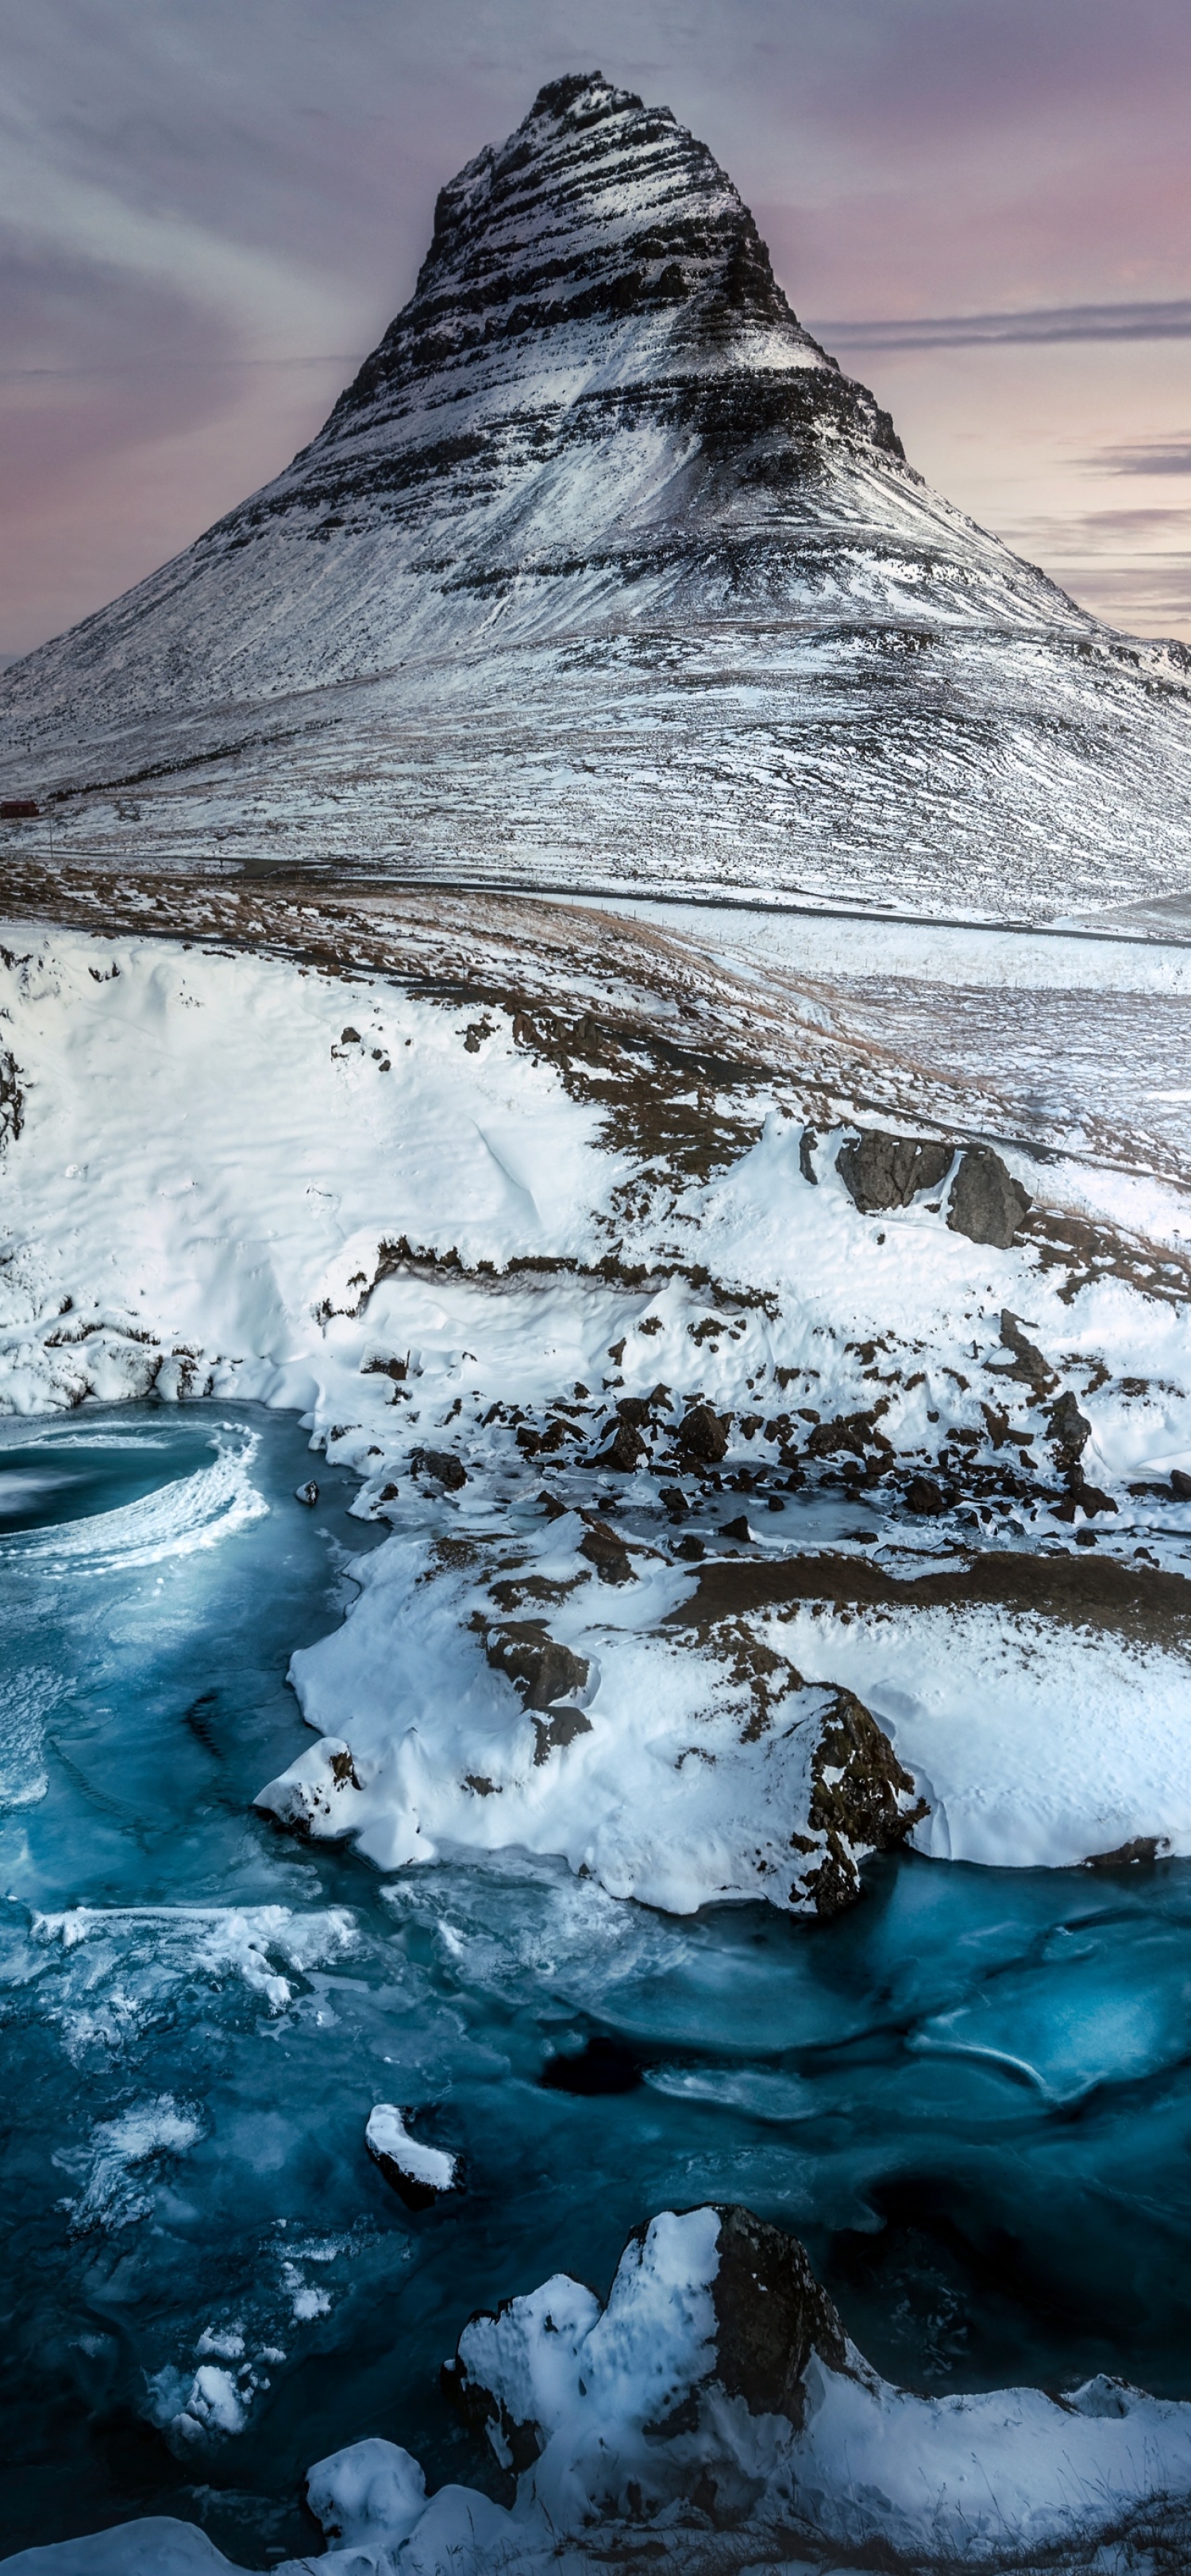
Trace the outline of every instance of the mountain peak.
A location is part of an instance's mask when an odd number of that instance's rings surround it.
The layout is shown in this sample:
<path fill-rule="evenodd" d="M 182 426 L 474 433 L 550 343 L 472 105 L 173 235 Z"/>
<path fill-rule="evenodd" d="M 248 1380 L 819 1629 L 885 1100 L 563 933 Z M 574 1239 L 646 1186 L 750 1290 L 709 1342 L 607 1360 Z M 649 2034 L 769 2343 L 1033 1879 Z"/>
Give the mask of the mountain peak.
<path fill-rule="evenodd" d="M 783 369 L 832 365 L 795 320 L 748 208 L 711 153 L 664 107 L 651 107 L 597 73 L 567 75 L 541 89 L 527 116 L 503 144 L 485 147 L 439 194 L 432 240 L 412 297 L 335 407 L 327 428 L 334 436 L 365 411 L 390 419 L 416 385 L 466 366 L 469 386 L 507 376 L 509 359 L 522 378 L 536 365 L 597 366 L 605 377 L 626 380 L 702 371 L 717 363 Z"/>
<path fill-rule="evenodd" d="M 1117 644 L 1048 582 L 937 496 L 907 464 L 887 414 L 820 349 L 791 312 L 747 205 L 710 150 L 674 117 L 592 71 L 547 82 L 513 134 L 477 154 L 443 190 L 415 291 L 307 448 L 174 562 L 0 680 L 0 770 L 14 796 L 55 797 L 55 837 L 100 849 L 236 850 L 568 884 L 753 889 L 991 911 L 1117 899 L 1184 869 L 1191 801 L 1191 717 L 1181 664 Z"/>

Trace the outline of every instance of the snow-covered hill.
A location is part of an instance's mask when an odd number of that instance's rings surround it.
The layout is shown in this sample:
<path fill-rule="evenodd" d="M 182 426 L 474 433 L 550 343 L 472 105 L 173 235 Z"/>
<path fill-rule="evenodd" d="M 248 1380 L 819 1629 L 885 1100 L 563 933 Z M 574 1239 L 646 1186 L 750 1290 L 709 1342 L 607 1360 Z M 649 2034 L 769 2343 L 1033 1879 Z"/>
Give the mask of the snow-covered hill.
<path fill-rule="evenodd" d="M 750 215 L 712 155 L 672 118 L 592 73 L 551 84 L 507 143 L 482 152 L 443 193 L 417 290 L 314 440 L 284 473 L 126 597 L 13 668 L 0 685 L 0 770 L 8 793 L 38 796 L 68 851 L 149 861 L 276 857 L 429 876 L 845 897 L 897 907 L 1044 917 L 1181 891 L 1191 875 L 1191 663 L 1184 649 L 1123 642 L 932 492 L 906 462 L 889 419 L 798 326 Z"/>

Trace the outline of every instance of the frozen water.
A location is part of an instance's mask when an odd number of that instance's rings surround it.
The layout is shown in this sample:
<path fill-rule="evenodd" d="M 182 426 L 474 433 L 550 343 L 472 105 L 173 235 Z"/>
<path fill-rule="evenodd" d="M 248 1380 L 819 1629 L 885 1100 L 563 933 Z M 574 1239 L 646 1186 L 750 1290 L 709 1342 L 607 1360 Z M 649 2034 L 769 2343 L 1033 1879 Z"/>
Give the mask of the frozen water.
<path fill-rule="evenodd" d="M 867 1901 L 828 1927 L 745 1906 L 672 1921 L 517 1852 L 377 1877 L 345 1848 L 287 1841 L 250 1807 L 255 1789 L 308 1741 L 284 1679 L 290 1652 L 335 1625 L 367 1528 L 346 1515 L 356 1484 L 322 1460 L 314 1512 L 293 1500 L 310 1458 L 294 1419 L 245 1405 L 92 1412 L 16 1426 L 2 1456 L 9 1532 L 0 1544 L 0 1635 L 5 1687 L 2 1978 L 7 2116 L 3 2170 L 9 2316 L 0 2389 L 9 2548 L 156 2511 L 197 2519 L 243 2564 L 309 2545 L 295 2502 L 307 2464 L 370 2432 L 407 2445 L 437 2482 L 491 2483 L 492 2465 L 446 2410 L 437 2374 L 469 2311 L 567 2270 L 605 2294 L 628 2229 L 656 2209 L 739 2199 L 803 2233 L 861 2348 L 902 2383 L 942 2391 L 1119 2371 L 1166 2394 L 1186 2394 L 1191 2186 L 1188 2015 L 1191 1864 L 1114 1872 L 997 1871 L 910 1857 L 869 1868 Z M 402 2105 L 427 2145 L 463 2157 L 467 2190 L 422 2214 L 405 2211 L 366 2153 L 365 2122 L 378 2101 Z"/>

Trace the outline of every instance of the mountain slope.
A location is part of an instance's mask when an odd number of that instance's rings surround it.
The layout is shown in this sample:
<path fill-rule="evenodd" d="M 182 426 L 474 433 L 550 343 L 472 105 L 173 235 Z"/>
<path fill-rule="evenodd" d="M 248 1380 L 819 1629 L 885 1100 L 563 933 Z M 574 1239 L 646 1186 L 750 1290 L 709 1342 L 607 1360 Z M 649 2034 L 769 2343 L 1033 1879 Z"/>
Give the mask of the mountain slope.
<path fill-rule="evenodd" d="M 890 421 L 797 324 L 735 187 L 674 117 L 591 74 L 548 86 L 508 143 L 480 154 L 442 194 L 417 290 L 313 441 L 278 478 L 126 597 L 14 668 L 0 685 L 0 754 L 10 790 L 52 796 L 67 848 L 150 858 L 267 857 L 504 880 L 815 895 L 1000 914 L 1102 905 L 1181 890 L 1191 850 L 1191 697 L 1181 649 L 1125 645 L 929 490 L 907 464 Z"/>

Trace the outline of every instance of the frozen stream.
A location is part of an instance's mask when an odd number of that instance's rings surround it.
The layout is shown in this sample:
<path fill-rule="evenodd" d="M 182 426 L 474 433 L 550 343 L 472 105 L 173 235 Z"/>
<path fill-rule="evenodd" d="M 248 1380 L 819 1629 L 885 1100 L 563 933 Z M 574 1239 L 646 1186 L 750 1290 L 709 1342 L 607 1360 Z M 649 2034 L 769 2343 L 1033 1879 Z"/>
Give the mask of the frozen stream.
<path fill-rule="evenodd" d="M 628 2228 L 658 2207 L 737 2198 L 803 2233 L 861 2347 L 892 2377 L 934 2391 L 1119 2371 L 1167 2394 L 1191 2395 L 1191 1863 L 1110 1874 L 982 1871 L 909 1859 L 871 1869 L 866 1902 L 826 1929 L 749 1908 L 675 1922 L 617 1902 L 553 1864 L 436 1865 L 384 1882 L 346 1852 L 285 1841 L 251 1810 L 252 1795 L 308 1741 L 284 1678 L 289 1652 L 333 1626 L 350 1594 L 346 1560 L 377 1534 L 346 1514 L 356 1483 L 311 1457 L 295 1420 L 244 1405 L 131 1408 L 5 1425 L 0 1458 L 0 1840 L 4 1893 L 4 2330 L 0 2401 L 8 2549 L 158 2509 L 200 2519 L 223 2548 L 254 2565 L 311 2544 L 297 2500 L 307 2464 L 351 2438 L 380 2431 L 409 2444 L 431 2474 L 491 2484 L 492 2468 L 448 2413 L 437 2375 L 468 2311 L 567 2268 L 605 2291 Z M 364 2121 L 379 2098 L 413 2107 L 421 2134 L 464 2154 L 466 2195 L 421 2217 L 405 2212 L 365 2154 Z M 311 1514 L 292 1495 L 314 1464 L 323 1492 Z"/>

